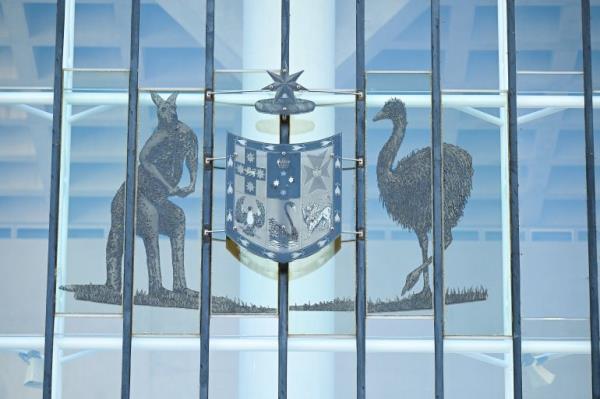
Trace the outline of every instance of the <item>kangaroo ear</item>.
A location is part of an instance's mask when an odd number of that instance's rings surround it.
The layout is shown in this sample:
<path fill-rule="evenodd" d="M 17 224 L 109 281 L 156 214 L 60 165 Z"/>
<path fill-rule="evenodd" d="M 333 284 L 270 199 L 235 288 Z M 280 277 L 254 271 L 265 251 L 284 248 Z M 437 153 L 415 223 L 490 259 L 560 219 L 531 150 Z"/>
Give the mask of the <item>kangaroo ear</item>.
<path fill-rule="evenodd" d="M 175 105 L 176 99 L 179 93 L 177 92 L 173 92 L 167 99 L 166 101 L 173 105 Z"/>
<path fill-rule="evenodd" d="M 162 104 L 164 100 L 163 101 L 162 97 L 155 92 L 150 92 L 152 100 L 156 106 L 160 106 L 161 102 Z"/>

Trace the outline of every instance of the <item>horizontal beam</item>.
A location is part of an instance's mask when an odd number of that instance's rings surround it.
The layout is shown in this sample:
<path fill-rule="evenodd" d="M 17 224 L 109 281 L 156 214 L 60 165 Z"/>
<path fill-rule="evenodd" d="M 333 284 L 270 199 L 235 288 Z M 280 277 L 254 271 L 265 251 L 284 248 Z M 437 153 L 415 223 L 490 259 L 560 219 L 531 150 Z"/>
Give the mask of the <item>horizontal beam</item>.
<path fill-rule="evenodd" d="M 354 337 L 289 337 L 289 350 L 295 352 L 354 352 L 356 348 Z M 445 343 L 445 353 L 511 353 L 511 343 L 510 339 L 462 338 L 446 338 Z M 434 341 L 429 339 L 366 339 L 366 353 L 434 353 Z M 145 337 L 134 337 L 132 343 L 134 351 L 199 351 L 200 341 L 198 337 Z M 268 338 L 246 337 L 211 337 L 210 347 L 212 351 L 234 352 L 243 351 L 277 351 L 277 337 Z M 523 353 L 545 353 L 590 355 L 590 342 L 581 340 L 523 340 Z M 86 336 L 84 337 L 55 337 L 55 347 L 67 350 L 81 350 L 85 349 L 104 350 L 121 350 L 121 337 Z M 2 336 L 0 340 L 0 350 L 17 350 L 42 349 L 44 341 L 43 337 Z"/>
<path fill-rule="evenodd" d="M 442 95 L 442 106 L 453 108 L 471 107 L 482 108 L 499 108 L 505 106 L 507 97 L 503 94 L 455 94 L 447 93 Z M 583 96 L 559 95 L 519 95 L 518 100 L 518 108 L 546 108 L 550 107 L 571 108 L 583 108 L 584 102 Z M 121 92 L 108 93 L 102 92 L 92 92 L 76 93 L 65 93 L 65 101 L 72 105 L 85 105 L 89 106 L 104 105 L 127 105 L 127 92 Z M 51 105 L 53 96 L 51 92 L 0 92 L 0 105 Z M 380 107 L 389 99 L 395 97 L 401 97 L 408 107 L 419 108 L 429 108 L 431 103 L 431 97 L 427 94 L 413 94 L 391 93 L 389 94 L 368 94 L 367 99 L 367 106 Z M 304 93 L 297 96 L 314 101 L 320 106 L 328 106 L 333 105 L 354 107 L 355 95 L 345 94 Z M 244 93 L 240 94 L 215 94 L 215 103 L 248 106 L 253 106 L 255 102 L 261 99 L 269 98 L 269 94 L 257 93 Z M 204 95 L 200 93 L 180 93 L 177 102 L 181 106 L 202 106 L 204 102 Z M 149 93 L 142 93 L 140 97 L 140 105 L 148 105 L 152 103 Z M 600 107 L 600 95 L 595 95 L 593 99 L 594 107 Z"/>

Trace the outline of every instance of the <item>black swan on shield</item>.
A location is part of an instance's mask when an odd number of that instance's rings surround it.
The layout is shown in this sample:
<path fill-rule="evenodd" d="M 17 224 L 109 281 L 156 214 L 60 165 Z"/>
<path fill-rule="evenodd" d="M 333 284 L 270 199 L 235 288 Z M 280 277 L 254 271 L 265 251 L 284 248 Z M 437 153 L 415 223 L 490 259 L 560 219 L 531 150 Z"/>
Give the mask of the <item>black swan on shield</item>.
<path fill-rule="evenodd" d="M 280 247 L 287 247 L 297 242 L 299 238 L 299 233 L 296 227 L 294 226 L 293 221 L 289 213 L 289 209 L 295 210 L 295 204 L 291 201 L 287 201 L 284 206 L 285 213 L 290 226 L 290 231 L 286 226 L 279 223 L 273 218 L 269 218 L 269 234 L 270 240 Z"/>

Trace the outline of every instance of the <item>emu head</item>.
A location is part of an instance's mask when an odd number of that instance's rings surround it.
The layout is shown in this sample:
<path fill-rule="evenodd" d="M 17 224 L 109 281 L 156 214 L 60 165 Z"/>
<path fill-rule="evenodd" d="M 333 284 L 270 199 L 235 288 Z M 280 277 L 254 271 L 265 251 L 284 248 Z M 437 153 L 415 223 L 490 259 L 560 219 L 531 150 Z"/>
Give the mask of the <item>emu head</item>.
<path fill-rule="evenodd" d="M 373 119 L 373 121 L 377 121 L 385 119 L 390 119 L 395 123 L 399 123 L 406 124 L 406 111 L 404 103 L 400 100 L 396 98 L 392 98 L 386 102 L 381 110 L 377 113 Z"/>
<path fill-rule="evenodd" d="M 157 108 L 157 115 L 159 122 L 168 123 L 172 123 L 178 120 L 177 112 L 176 107 L 176 100 L 178 93 L 176 92 L 172 93 L 165 101 L 161 96 L 154 92 L 151 92 L 151 97 L 153 101 Z"/>

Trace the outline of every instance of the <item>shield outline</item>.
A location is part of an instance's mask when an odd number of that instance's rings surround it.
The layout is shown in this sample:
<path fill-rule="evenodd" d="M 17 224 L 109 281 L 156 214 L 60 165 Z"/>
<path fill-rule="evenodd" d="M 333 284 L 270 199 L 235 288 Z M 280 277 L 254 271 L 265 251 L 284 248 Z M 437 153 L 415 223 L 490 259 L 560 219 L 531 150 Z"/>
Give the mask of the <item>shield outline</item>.
<path fill-rule="evenodd" d="M 288 144 L 279 144 L 256 141 L 228 132 L 226 146 L 225 215 L 225 232 L 227 237 L 241 247 L 258 256 L 278 262 L 284 263 L 308 257 L 320 251 L 336 240 L 341 234 L 342 201 L 341 132 L 329 137 L 309 142 Z M 340 221 L 332 220 L 332 228 L 325 233 L 310 245 L 286 250 L 277 250 L 265 247 L 243 236 L 235 227 L 235 218 L 228 218 L 229 213 L 235 211 L 235 202 L 237 198 L 235 191 L 235 171 L 234 164 L 236 143 L 252 150 L 257 151 L 280 153 L 284 152 L 288 154 L 305 152 L 331 147 L 333 156 L 332 163 L 332 181 L 331 190 L 332 218 L 337 211 Z M 340 190 L 340 194 L 335 195 L 336 187 Z"/>

